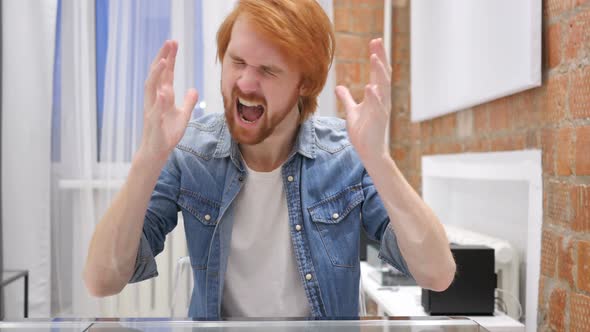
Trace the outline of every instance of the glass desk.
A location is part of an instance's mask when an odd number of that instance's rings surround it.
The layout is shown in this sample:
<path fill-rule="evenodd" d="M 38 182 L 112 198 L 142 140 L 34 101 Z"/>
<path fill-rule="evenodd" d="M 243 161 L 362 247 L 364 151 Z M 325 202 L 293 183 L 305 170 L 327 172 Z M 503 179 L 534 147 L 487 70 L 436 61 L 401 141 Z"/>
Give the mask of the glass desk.
<path fill-rule="evenodd" d="M 196 332 L 205 331 L 209 332 L 276 331 L 286 332 L 303 331 L 354 332 L 470 332 L 487 332 L 487 330 L 474 321 L 459 317 L 454 318 L 444 317 L 418 317 L 414 318 L 406 317 L 363 317 L 362 319 L 340 320 L 272 319 L 241 319 L 217 321 L 180 320 L 166 319 L 105 319 L 64 321 L 60 320 L 27 320 L 12 322 L 0 322 L 0 332 L 19 332 L 29 331 L 66 332 L 137 332 L 141 331 L 152 332 Z"/>
<path fill-rule="evenodd" d="M 0 331 L 31 332 L 58 332 L 56 331 L 65 332 L 78 332 L 85 331 L 93 324 L 92 320 L 83 321 L 83 320 L 78 321 L 72 320 L 68 321 L 52 320 L 40 320 L 30 319 L 32 320 L 27 320 L 7 322 L 0 321 Z"/>

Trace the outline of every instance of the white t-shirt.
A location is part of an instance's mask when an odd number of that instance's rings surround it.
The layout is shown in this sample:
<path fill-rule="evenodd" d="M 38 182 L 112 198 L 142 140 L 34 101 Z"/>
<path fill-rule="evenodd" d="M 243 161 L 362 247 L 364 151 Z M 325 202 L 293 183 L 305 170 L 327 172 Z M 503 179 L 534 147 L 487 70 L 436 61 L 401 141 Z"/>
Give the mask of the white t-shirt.
<path fill-rule="evenodd" d="M 244 185 L 235 202 L 235 221 L 233 227 L 222 301 L 222 317 L 305 317 L 310 315 L 310 308 L 298 270 L 290 234 L 287 204 L 281 173 L 281 167 L 269 172 L 257 172 L 249 169 Z"/>

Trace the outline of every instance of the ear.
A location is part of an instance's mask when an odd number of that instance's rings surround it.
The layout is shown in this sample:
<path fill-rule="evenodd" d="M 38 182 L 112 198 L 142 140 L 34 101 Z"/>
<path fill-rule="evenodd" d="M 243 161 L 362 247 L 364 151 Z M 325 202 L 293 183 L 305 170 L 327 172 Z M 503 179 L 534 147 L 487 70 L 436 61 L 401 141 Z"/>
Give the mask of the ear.
<path fill-rule="evenodd" d="M 307 85 L 305 81 L 302 81 L 299 86 L 299 95 L 302 96 L 308 96 L 309 94 L 308 83 Z"/>

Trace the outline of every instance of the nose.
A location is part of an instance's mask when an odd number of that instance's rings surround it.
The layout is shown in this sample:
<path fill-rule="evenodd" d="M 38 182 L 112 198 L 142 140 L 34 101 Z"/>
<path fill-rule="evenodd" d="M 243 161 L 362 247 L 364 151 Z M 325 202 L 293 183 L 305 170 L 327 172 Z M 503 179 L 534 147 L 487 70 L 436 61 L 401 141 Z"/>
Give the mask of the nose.
<path fill-rule="evenodd" d="M 236 83 L 238 87 L 242 92 L 247 94 L 250 93 L 255 93 L 258 89 L 259 82 L 257 77 L 258 73 L 257 73 L 256 69 L 248 65 L 242 72 Z"/>

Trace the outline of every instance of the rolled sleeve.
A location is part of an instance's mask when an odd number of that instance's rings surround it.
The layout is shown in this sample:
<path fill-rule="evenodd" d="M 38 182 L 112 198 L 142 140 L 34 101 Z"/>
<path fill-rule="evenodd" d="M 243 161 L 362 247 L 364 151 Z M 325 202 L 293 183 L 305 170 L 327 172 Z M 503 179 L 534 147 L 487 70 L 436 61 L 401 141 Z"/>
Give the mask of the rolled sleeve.
<path fill-rule="evenodd" d="M 397 240 L 395 233 L 392 228 L 388 226 L 386 229 L 381 241 L 379 254 L 379 258 L 386 262 L 407 276 L 413 278 L 413 277 L 408 268 L 405 260 L 402 255 L 398 245 Z"/>
<path fill-rule="evenodd" d="M 379 258 L 386 262 L 406 275 L 413 278 L 400 251 L 395 233 L 390 225 L 390 220 L 382 201 L 369 175 L 365 171 L 362 182 L 364 195 L 365 199 L 363 203 L 362 213 L 363 226 L 370 239 L 380 242 Z"/>
<path fill-rule="evenodd" d="M 134 269 L 134 273 L 128 283 L 134 283 L 149 279 L 158 276 L 157 265 L 150 245 L 144 233 L 142 233 L 137 256 Z"/>
<path fill-rule="evenodd" d="M 174 154 L 172 154 L 162 171 L 159 177 L 147 208 L 133 275 L 129 282 L 132 283 L 148 279 L 158 275 L 157 266 L 155 259 L 156 255 L 163 251 L 166 235 L 173 230 L 177 223 L 177 219 L 178 207 L 177 202 L 180 182 L 180 178 Z"/>

